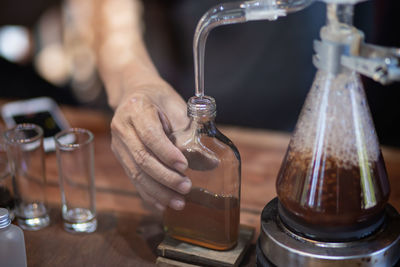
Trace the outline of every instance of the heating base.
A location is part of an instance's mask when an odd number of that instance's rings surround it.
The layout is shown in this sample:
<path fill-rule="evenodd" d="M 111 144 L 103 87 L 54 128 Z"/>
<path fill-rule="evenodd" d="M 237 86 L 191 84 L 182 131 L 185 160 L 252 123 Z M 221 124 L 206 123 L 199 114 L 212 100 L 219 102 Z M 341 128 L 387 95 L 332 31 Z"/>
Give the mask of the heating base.
<path fill-rule="evenodd" d="M 267 204 L 262 213 L 261 218 L 261 231 L 259 240 L 257 246 L 257 266 L 263 267 L 280 266 L 311 266 L 326 267 L 361 266 L 365 267 L 374 266 L 395 266 L 400 257 L 400 216 L 397 212 L 391 205 L 387 205 L 385 213 L 386 219 L 384 224 L 381 229 L 374 234 L 365 238 L 351 242 L 324 242 L 312 240 L 298 235 L 287 229 L 280 220 L 278 214 L 278 199 L 276 198 Z"/>

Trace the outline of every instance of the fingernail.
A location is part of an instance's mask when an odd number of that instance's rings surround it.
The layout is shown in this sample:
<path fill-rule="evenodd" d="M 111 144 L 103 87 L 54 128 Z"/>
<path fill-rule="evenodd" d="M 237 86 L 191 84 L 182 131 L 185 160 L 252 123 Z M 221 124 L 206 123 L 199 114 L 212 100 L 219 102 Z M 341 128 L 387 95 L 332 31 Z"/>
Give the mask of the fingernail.
<path fill-rule="evenodd" d="M 155 206 L 158 210 L 163 211 L 165 210 L 165 208 L 162 204 L 158 203 L 156 203 Z"/>
<path fill-rule="evenodd" d="M 179 199 L 172 199 L 170 202 L 169 206 L 174 209 L 177 210 L 182 210 L 185 206 L 185 202 L 183 200 Z"/>
<path fill-rule="evenodd" d="M 181 162 L 176 162 L 173 166 L 176 170 L 183 173 L 187 168 L 187 165 Z"/>
<path fill-rule="evenodd" d="M 185 180 L 181 183 L 178 185 L 178 189 L 180 193 L 185 194 L 189 193 L 190 190 L 192 186 L 192 184 L 189 178 L 185 178 Z"/>

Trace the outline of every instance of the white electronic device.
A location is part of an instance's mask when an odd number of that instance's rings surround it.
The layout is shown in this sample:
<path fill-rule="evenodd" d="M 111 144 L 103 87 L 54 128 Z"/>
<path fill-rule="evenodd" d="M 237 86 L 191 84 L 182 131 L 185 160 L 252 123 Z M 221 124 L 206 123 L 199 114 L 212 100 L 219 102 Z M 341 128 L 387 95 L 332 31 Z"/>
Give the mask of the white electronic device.
<path fill-rule="evenodd" d="M 44 148 L 46 152 L 55 150 L 55 146 L 54 135 L 63 130 L 69 128 L 69 125 L 62 113 L 56 102 L 50 98 L 46 97 L 39 97 L 39 98 L 10 102 L 3 105 L 1 110 L 1 114 L 6 125 L 9 128 L 21 123 L 32 123 L 41 126 L 43 130 L 44 144 Z"/>

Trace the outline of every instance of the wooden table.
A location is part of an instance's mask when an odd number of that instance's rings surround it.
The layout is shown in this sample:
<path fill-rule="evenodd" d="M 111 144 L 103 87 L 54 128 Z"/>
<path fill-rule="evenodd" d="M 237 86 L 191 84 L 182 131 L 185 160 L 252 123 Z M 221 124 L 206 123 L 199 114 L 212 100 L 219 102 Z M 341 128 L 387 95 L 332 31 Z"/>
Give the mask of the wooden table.
<path fill-rule="evenodd" d="M 72 127 L 83 127 L 91 130 L 95 135 L 95 161 L 98 219 L 99 225 L 97 231 L 92 234 L 76 235 L 65 232 L 62 227 L 60 204 L 60 197 L 55 154 L 51 153 L 46 155 L 46 169 L 48 181 L 48 198 L 51 208 L 51 226 L 36 232 L 25 231 L 25 236 L 28 262 L 28 266 L 69 266 L 153 266 L 156 258 L 155 249 L 163 237 L 161 214 L 151 211 L 144 206 L 136 191 L 111 151 L 109 127 L 111 117 L 102 113 L 83 109 L 77 109 L 64 107 L 63 110 Z M 245 259 L 244 266 L 255 266 L 254 243 L 259 234 L 260 214 L 265 204 L 275 197 L 275 180 L 283 157 L 289 141 L 289 135 L 270 131 L 238 128 L 234 127 L 221 127 L 222 132 L 229 136 L 237 146 L 241 154 L 242 160 L 242 186 L 241 223 L 253 226 L 257 229 L 253 245 Z M 400 211 L 400 150 L 391 148 L 383 148 L 384 155 L 392 189 L 390 203 Z"/>

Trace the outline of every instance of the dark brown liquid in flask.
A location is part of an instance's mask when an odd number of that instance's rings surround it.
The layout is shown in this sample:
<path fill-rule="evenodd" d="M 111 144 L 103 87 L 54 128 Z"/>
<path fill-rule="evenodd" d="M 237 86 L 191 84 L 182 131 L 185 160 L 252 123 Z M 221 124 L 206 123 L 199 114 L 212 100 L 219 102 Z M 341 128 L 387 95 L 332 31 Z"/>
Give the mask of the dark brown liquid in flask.
<path fill-rule="evenodd" d="M 349 86 L 349 84 L 359 84 L 356 75 L 344 75 L 338 80 L 329 80 L 331 86 L 320 86 L 324 81 L 319 74 L 304 106 L 286 155 L 281 167 L 276 184 L 279 201 L 279 214 L 282 221 L 290 228 L 298 233 L 317 240 L 332 241 L 342 241 L 359 239 L 372 233 L 377 230 L 384 220 L 383 214 L 389 195 L 390 190 L 386 170 L 362 88 L 358 86 Z M 339 82 L 347 86 L 339 86 Z"/>
<path fill-rule="evenodd" d="M 215 102 L 211 97 L 192 97 L 188 103 L 188 113 L 191 120 L 188 126 L 184 130 L 174 133 L 173 140 L 178 148 L 182 151 L 188 162 L 188 169 L 184 174 L 192 180 L 192 190 L 185 197 L 186 204 L 183 210 L 176 211 L 168 207 L 164 213 L 164 226 L 166 233 L 172 237 L 186 242 L 217 250 L 226 250 L 235 246 L 237 242 L 239 231 L 240 205 L 240 157 L 238 151 L 231 141 L 216 128 L 214 123 L 215 111 Z"/>
<path fill-rule="evenodd" d="M 225 250 L 231 248 L 236 244 L 238 237 L 239 213 L 239 199 L 231 196 L 226 196 L 216 195 L 199 188 L 194 188 L 186 197 L 186 205 L 183 211 L 176 211 L 169 208 L 165 213 L 164 220 L 168 233 L 175 238 L 187 242 L 217 250 Z"/>

